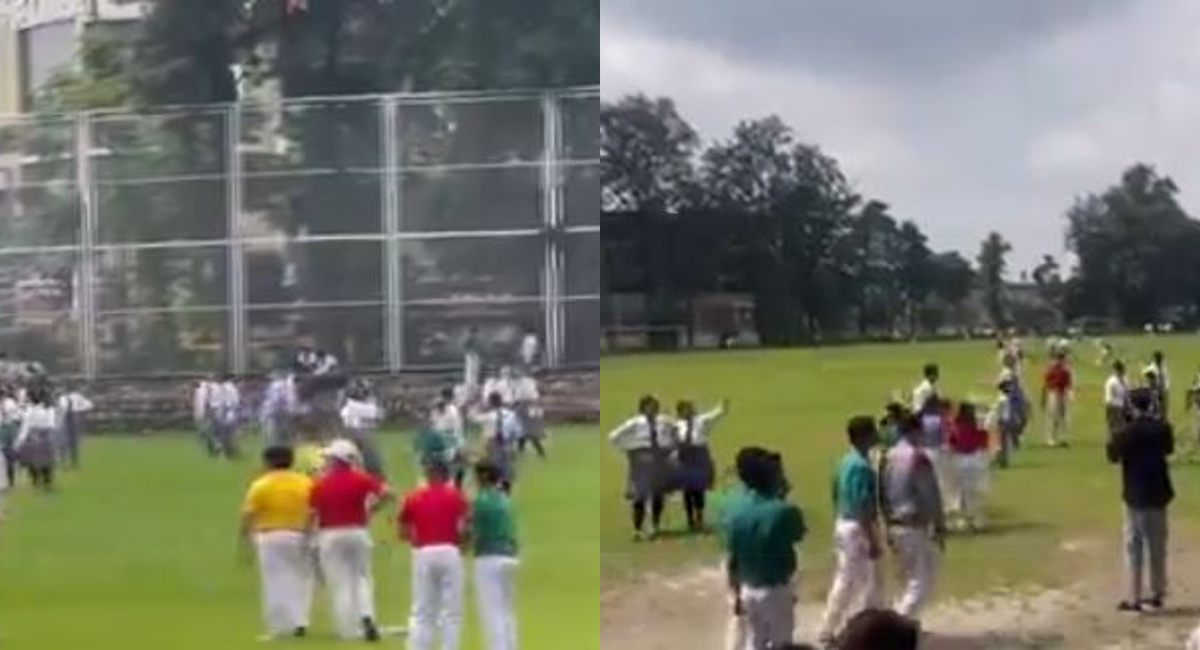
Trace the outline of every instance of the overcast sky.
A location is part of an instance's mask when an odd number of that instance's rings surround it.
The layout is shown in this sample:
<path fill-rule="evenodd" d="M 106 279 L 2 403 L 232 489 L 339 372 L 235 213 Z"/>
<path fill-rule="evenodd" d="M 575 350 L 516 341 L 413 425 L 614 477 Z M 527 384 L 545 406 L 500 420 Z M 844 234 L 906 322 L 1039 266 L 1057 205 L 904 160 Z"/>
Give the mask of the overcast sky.
<path fill-rule="evenodd" d="M 958 248 L 973 258 L 981 238 L 997 229 L 1014 243 L 1014 267 L 1027 268 L 1043 254 L 1063 252 L 1064 212 L 1077 194 L 1106 187 L 1133 161 L 1148 161 L 1180 182 L 1185 205 L 1196 215 L 1200 210 L 1200 137 L 1200 1 L 1191 0 L 604 0 L 602 4 L 602 86 L 606 100 L 633 92 L 670 96 L 707 139 L 724 138 L 737 120 L 778 113 L 805 139 L 837 157 L 861 193 L 890 202 L 897 217 L 915 220 L 930 235 L 934 248 Z"/>

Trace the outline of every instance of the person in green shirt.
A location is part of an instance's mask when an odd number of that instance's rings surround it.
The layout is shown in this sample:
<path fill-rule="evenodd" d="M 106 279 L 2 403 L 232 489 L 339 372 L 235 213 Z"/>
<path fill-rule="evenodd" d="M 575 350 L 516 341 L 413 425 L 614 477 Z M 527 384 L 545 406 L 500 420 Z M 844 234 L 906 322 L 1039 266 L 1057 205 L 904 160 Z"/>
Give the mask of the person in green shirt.
<path fill-rule="evenodd" d="M 418 431 L 413 441 L 413 449 L 418 465 L 418 476 L 424 476 L 425 469 L 436 463 L 447 467 L 453 453 L 454 445 L 443 433 L 428 427 L 424 427 Z"/>
<path fill-rule="evenodd" d="M 833 502 L 836 519 L 834 530 L 834 545 L 837 557 L 835 577 L 828 597 L 821 633 L 821 640 L 826 645 L 832 645 L 836 635 L 847 619 L 852 602 L 861 601 L 866 608 L 882 607 L 883 603 L 881 568 L 878 560 L 882 554 L 878 526 L 878 476 L 869 459 L 871 450 L 879 443 L 879 433 L 872 416 L 859 416 L 848 421 L 847 432 L 851 448 L 838 463 L 833 482 Z"/>
<path fill-rule="evenodd" d="M 515 574 L 518 564 L 518 547 L 515 522 L 510 497 L 500 488 L 504 472 L 492 462 L 484 461 L 477 465 L 475 471 L 479 490 L 471 506 L 471 537 L 475 558 L 475 585 L 480 618 L 487 650 L 517 650 L 517 625 L 515 613 Z"/>
<path fill-rule="evenodd" d="M 807 531 L 802 511 L 785 498 L 787 484 L 779 455 L 752 449 L 743 449 L 737 457 L 737 472 L 741 481 L 751 493 L 748 500 L 729 515 L 727 537 L 728 569 L 738 597 L 735 607 L 744 617 L 752 650 L 767 650 L 793 643 L 796 598 L 793 583 L 798 566 L 796 547 L 803 539 Z"/>

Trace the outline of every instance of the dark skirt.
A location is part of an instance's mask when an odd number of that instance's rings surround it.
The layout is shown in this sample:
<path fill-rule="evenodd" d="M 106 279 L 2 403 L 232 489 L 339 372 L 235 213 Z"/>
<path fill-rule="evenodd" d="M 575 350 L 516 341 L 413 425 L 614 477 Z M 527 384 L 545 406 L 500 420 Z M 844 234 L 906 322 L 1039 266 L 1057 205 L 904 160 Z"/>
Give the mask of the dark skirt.
<path fill-rule="evenodd" d="M 667 495 L 674 487 L 675 479 L 669 450 L 658 448 L 646 448 L 627 451 L 628 470 L 626 498 L 632 501 L 645 501 Z"/>
<path fill-rule="evenodd" d="M 501 481 L 510 484 L 515 482 L 517 470 L 516 466 L 517 456 L 512 445 L 504 441 L 499 441 L 494 438 L 486 444 L 486 459 L 499 470 Z"/>
<path fill-rule="evenodd" d="M 22 464 L 32 469 L 45 469 L 54 467 L 56 457 L 56 449 L 55 442 L 56 434 L 54 429 L 32 429 L 27 436 L 18 446 L 16 451 Z"/>
<path fill-rule="evenodd" d="M 715 469 L 711 451 L 707 445 L 683 445 L 678 450 L 678 464 L 677 477 L 679 489 L 690 492 L 710 491 L 715 483 Z"/>
<path fill-rule="evenodd" d="M 545 436 L 545 426 L 544 419 L 540 417 L 533 417 L 527 408 L 521 408 L 518 412 L 521 421 L 522 429 L 522 438 L 528 440 L 543 440 Z"/>
<path fill-rule="evenodd" d="M 1127 423 L 1126 412 L 1122 407 L 1106 406 L 1106 418 L 1109 440 L 1118 432 L 1124 428 Z"/>

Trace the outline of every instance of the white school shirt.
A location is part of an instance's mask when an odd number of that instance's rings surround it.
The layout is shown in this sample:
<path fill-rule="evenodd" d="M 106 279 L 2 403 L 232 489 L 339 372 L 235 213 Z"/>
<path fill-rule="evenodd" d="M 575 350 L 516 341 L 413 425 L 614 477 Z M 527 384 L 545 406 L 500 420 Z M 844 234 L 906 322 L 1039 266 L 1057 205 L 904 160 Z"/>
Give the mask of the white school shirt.
<path fill-rule="evenodd" d="M 503 407 L 498 409 L 474 413 L 469 416 L 473 423 L 481 429 L 483 441 L 491 441 L 498 438 L 503 439 L 505 422 L 511 418 L 515 418 L 516 414 L 509 408 Z M 504 442 L 515 442 L 510 439 Z"/>
<path fill-rule="evenodd" d="M 1161 386 L 1164 391 L 1169 390 L 1170 386 L 1170 379 L 1169 372 L 1165 364 L 1161 367 L 1152 363 L 1147 365 L 1143 372 L 1143 376 L 1152 371 L 1158 378 Z"/>
<path fill-rule="evenodd" d="M 652 447 L 652 439 L 656 438 L 660 448 L 672 448 L 676 446 L 675 432 L 673 423 L 667 418 L 663 416 L 659 416 L 652 431 L 646 417 L 641 415 L 636 415 L 627 420 L 611 432 L 608 437 L 609 443 L 623 451 L 630 451 L 640 449 L 646 449 Z"/>
<path fill-rule="evenodd" d="M 1128 385 L 1125 379 L 1114 374 L 1107 379 L 1104 386 L 1104 402 L 1106 406 L 1111 406 L 1123 408 L 1127 406 L 1129 390 Z"/>
<path fill-rule="evenodd" d="M 461 411 L 456 404 L 447 404 L 440 410 L 435 409 L 431 414 L 430 427 L 437 432 L 450 436 L 460 446 L 465 440 L 463 419 Z"/>
<path fill-rule="evenodd" d="M 691 433 L 691 445 L 707 446 L 716 423 L 725 415 L 724 407 L 720 405 L 710 411 L 696 415 L 693 419 Z M 678 420 L 674 423 L 675 431 L 675 437 L 680 444 L 685 444 L 688 440 L 688 423 L 684 420 Z"/>
<path fill-rule="evenodd" d="M 372 400 L 363 400 L 349 399 L 341 409 L 340 416 L 344 427 L 351 430 L 360 430 L 371 429 L 378 425 L 381 418 L 381 410 L 376 402 Z"/>
<path fill-rule="evenodd" d="M 7 397 L 0 401 L 0 424 L 9 424 L 21 421 L 22 408 L 15 398 Z"/>
<path fill-rule="evenodd" d="M 514 387 L 512 381 L 499 378 L 490 378 L 484 384 L 483 393 L 483 397 L 485 401 L 493 394 L 500 394 L 502 401 L 506 405 L 511 405 L 514 401 Z"/>
<path fill-rule="evenodd" d="M 206 393 L 208 411 L 225 422 L 231 422 L 236 420 L 241 401 L 240 392 L 233 382 L 212 383 Z"/>
<path fill-rule="evenodd" d="M 209 394 L 212 386 L 212 382 L 202 381 L 198 383 L 193 394 L 193 415 L 196 420 L 201 420 L 205 418 L 209 404 Z"/>
<path fill-rule="evenodd" d="M 523 339 L 521 345 L 521 358 L 525 365 L 532 365 L 537 358 L 540 350 L 540 343 L 537 336 L 533 334 L 527 334 Z"/>
<path fill-rule="evenodd" d="M 318 359 L 315 367 L 312 371 L 314 375 L 320 376 L 328 374 L 333 371 L 336 370 L 339 364 L 337 358 L 331 354 L 326 354 L 325 356 Z"/>
<path fill-rule="evenodd" d="M 925 379 L 914 389 L 912 398 L 912 409 L 914 413 L 922 410 L 929 398 L 937 394 L 936 386 L 928 379 Z"/>
<path fill-rule="evenodd" d="M 68 412 L 79 413 L 91 412 L 94 408 L 94 404 L 79 392 L 71 392 L 60 397 L 58 401 L 58 408 L 64 415 Z"/>
<path fill-rule="evenodd" d="M 42 429 L 57 429 L 59 423 L 57 410 L 51 406 L 37 405 L 29 405 L 22 410 L 21 417 L 21 428 L 16 441 L 16 446 L 21 446 L 28 437 L 32 431 Z"/>

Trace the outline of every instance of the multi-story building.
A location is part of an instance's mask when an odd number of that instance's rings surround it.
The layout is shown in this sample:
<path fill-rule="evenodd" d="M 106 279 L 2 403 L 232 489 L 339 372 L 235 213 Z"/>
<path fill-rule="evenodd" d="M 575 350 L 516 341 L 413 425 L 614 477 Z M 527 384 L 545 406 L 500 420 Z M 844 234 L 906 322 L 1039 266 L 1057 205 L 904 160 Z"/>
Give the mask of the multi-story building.
<path fill-rule="evenodd" d="M 117 34 L 134 29 L 148 11 L 149 3 L 144 0 L 0 0 L 0 114 L 29 110 L 37 91 L 56 71 L 72 63 L 80 38 L 93 29 Z"/>

